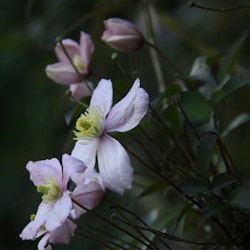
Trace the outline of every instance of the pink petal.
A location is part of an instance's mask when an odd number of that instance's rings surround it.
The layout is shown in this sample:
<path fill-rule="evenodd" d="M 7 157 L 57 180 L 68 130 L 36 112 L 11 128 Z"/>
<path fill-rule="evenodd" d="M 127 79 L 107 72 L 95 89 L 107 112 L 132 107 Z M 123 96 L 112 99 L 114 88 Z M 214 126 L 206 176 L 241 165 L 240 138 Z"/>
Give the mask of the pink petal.
<path fill-rule="evenodd" d="M 140 84 L 139 79 L 137 79 L 128 93 L 123 99 L 113 106 L 108 115 L 106 121 L 105 127 L 107 132 L 111 132 L 115 131 L 122 132 L 128 131 L 132 129 L 139 124 L 141 120 L 145 115 L 147 111 L 148 107 L 149 99 L 148 95 L 144 89 L 140 88 Z"/>
<path fill-rule="evenodd" d="M 112 103 L 113 95 L 113 91 L 112 84 L 111 80 L 102 79 L 98 84 L 93 93 L 92 96 L 90 103 L 90 107 L 95 107 L 95 106 L 100 108 L 104 115 L 105 116 L 107 115 L 110 110 Z"/>
<path fill-rule="evenodd" d="M 88 70 L 92 55 L 94 51 L 94 45 L 91 39 L 90 35 L 84 32 L 81 32 L 80 39 L 80 52 L 83 63 L 85 65 L 87 72 Z"/>
<path fill-rule="evenodd" d="M 57 244 L 61 243 L 68 244 L 73 236 L 74 236 L 74 232 L 76 228 L 77 227 L 75 223 L 68 219 L 66 219 L 65 223 L 54 231 L 50 233 L 49 242 L 53 244 Z"/>
<path fill-rule="evenodd" d="M 31 161 L 27 163 L 26 168 L 30 173 L 30 178 L 34 184 L 36 186 L 45 185 L 52 178 L 56 179 L 58 184 L 60 185 L 62 180 L 62 168 L 60 163 L 56 158 L 52 158 L 52 159 L 33 162 Z"/>
<path fill-rule="evenodd" d="M 92 170 L 94 168 L 96 160 L 96 153 L 98 142 L 98 138 L 95 139 L 87 141 L 79 140 L 76 142 L 72 152 L 71 155 L 76 158 L 82 161 L 87 167 L 87 168 Z"/>
<path fill-rule="evenodd" d="M 66 219 L 69 215 L 72 208 L 72 201 L 68 194 L 66 193 L 64 193 L 62 197 L 56 201 L 53 208 L 49 213 L 45 223 L 45 226 L 48 231 L 53 231 L 64 223 Z"/>
<path fill-rule="evenodd" d="M 78 43 L 70 39 L 63 39 L 62 42 L 67 53 L 72 60 L 74 60 L 73 59 L 75 55 L 79 55 L 80 57 L 80 47 Z M 63 49 L 60 43 L 57 43 L 55 49 L 55 53 L 59 61 L 68 64 L 70 64 L 70 62 Z"/>
<path fill-rule="evenodd" d="M 72 194 L 72 198 L 82 205 L 82 206 L 87 208 L 88 209 L 92 209 L 99 204 L 104 194 L 104 190 L 100 184 L 94 181 L 93 181 L 86 185 L 82 184 L 77 185 L 75 189 Z M 77 219 L 81 214 L 85 212 L 85 210 L 81 208 L 81 207 L 75 204 L 74 203 L 75 215 Z"/>
<path fill-rule="evenodd" d="M 103 178 L 105 185 L 111 190 L 118 193 L 122 194 L 125 189 L 130 189 L 133 178 L 133 169 L 132 169 L 129 157 L 125 150 L 119 142 L 113 138 L 108 135 L 104 135 L 102 138 L 98 148 L 98 158 L 99 170 Z"/>
<path fill-rule="evenodd" d="M 70 84 L 70 87 L 71 95 L 75 98 L 79 100 L 81 100 L 91 95 L 93 87 L 93 84 L 91 82 L 87 81 L 87 83 L 83 82 L 78 83 L 74 83 Z M 87 85 L 88 83 L 88 87 Z"/>
<path fill-rule="evenodd" d="M 46 233 L 41 239 L 38 244 L 38 250 L 52 250 L 52 248 L 50 244 L 48 244 L 49 239 L 50 237 L 50 233 Z"/>
<path fill-rule="evenodd" d="M 57 63 L 48 65 L 47 66 L 45 70 L 48 77 L 57 83 L 64 85 L 69 85 L 76 82 L 80 82 L 81 81 L 81 77 L 79 76 L 74 68 L 71 64 L 61 63 Z"/>
<path fill-rule="evenodd" d="M 81 161 L 78 159 L 71 156 L 67 154 L 65 154 L 62 156 L 63 174 L 63 185 L 66 191 L 67 187 L 67 184 L 70 179 L 74 174 L 84 172 L 86 168 L 85 164 Z"/>

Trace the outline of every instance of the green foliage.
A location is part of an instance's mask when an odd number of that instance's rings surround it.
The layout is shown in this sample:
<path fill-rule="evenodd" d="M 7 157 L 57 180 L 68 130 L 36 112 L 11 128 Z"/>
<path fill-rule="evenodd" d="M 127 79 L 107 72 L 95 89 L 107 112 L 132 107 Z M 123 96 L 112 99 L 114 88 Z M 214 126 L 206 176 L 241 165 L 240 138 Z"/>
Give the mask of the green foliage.
<path fill-rule="evenodd" d="M 180 103 L 180 104 L 183 109 L 185 114 L 192 124 L 201 124 L 208 123 L 213 113 L 213 111 L 210 106 L 208 102 L 200 93 L 192 91 L 186 91 L 181 94 Z"/>

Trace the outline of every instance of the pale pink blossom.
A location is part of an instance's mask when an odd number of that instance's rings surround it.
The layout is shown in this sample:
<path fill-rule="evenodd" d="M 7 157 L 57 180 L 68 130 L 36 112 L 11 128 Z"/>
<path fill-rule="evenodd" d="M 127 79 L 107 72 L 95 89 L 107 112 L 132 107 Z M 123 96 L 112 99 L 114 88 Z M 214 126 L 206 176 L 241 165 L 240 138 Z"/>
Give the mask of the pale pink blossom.
<path fill-rule="evenodd" d="M 114 48 L 125 52 L 131 52 L 135 51 L 139 49 L 143 46 L 145 42 L 145 38 L 144 37 L 138 28 L 132 23 L 126 20 L 119 18 L 110 18 L 104 21 L 104 25 L 106 30 L 104 31 L 102 36 L 101 39 L 109 45 Z"/>
<path fill-rule="evenodd" d="M 133 171 L 129 157 L 123 146 L 115 139 L 108 134 L 115 131 L 122 132 L 126 132 L 136 127 L 147 112 L 149 99 L 148 95 L 144 89 L 140 87 L 140 82 L 138 78 L 126 96 L 111 108 L 112 104 L 113 94 L 112 82 L 109 80 L 102 79 L 94 91 L 90 103 L 90 105 L 86 112 L 79 117 L 76 123 L 76 129 L 75 133 L 77 141 L 72 152 L 72 156 L 78 158 L 84 162 L 88 167 L 87 172 L 93 169 L 95 165 L 97 156 L 99 171 L 103 178 L 105 185 L 110 189 L 121 194 L 127 189 L 131 188 L 133 177 Z"/>
<path fill-rule="evenodd" d="M 90 72 L 90 63 L 92 55 L 94 51 L 94 45 L 89 34 L 81 31 L 80 38 L 80 44 L 71 39 L 63 39 L 62 42 L 63 46 L 58 42 L 55 47 L 55 53 L 59 61 L 59 62 L 53 64 L 47 65 L 46 70 L 45 70 L 48 77 L 54 81 L 60 84 L 69 86 L 74 85 L 80 85 L 72 87 L 73 91 L 73 95 L 81 97 L 77 99 L 81 99 L 90 95 L 92 91 L 92 85 L 84 80 L 89 76 Z M 67 58 L 70 57 L 71 61 Z"/>
<path fill-rule="evenodd" d="M 30 173 L 30 177 L 39 192 L 43 193 L 42 200 L 38 208 L 36 213 L 28 224 L 23 230 L 19 236 L 24 240 L 33 240 L 43 235 L 44 235 L 39 244 L 40 249 L 50 249 L 50 245 L 48 248 L 44 248 L 48 242 L 53 243 L 68 243 L 73 234 L 75 227 L 68 218 L 77 219 L 82 213 L 86 212 L 84 209 L 74 204 L 74 199 L 88 209 L 92 209 L 100 202 L 105 190 L 101 177 L 94 171 L 88 175 L 85 173 L 86 167 L 83 162 L 65 153 L 62 157 L 62 164 L 55 158 L 33 162 L 29 161 L 26 167 Z M 74 187 L 72 191 L 69 187 L 72 181 Z M 65 233 L 65 235 L 58 235 L 61 234 Z"/>

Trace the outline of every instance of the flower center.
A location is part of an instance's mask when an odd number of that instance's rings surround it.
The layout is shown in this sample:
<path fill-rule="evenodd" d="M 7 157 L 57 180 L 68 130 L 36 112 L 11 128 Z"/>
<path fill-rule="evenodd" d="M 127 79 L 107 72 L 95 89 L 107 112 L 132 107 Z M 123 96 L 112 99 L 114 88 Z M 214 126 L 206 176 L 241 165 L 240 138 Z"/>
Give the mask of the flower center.
<path fill-rule="evenodd" d="M 101 110 L 96 107 L 92 107 L 87 109 L 86 112 L 79 117 L 76 123 L 76 130 L 78 131 L 74 131 L 74 133 L 76 137 L 75 139 L 79 140 L 80 139 L 90 140 L 101 135 L 103 133 L 104 127 L 104 121 L 105 119 L 103 114 Z"/>
<path fill-rule="evenodd" d="M 55 181 L 48 181 L 46 185 L 42 186 L 37 186 L 37 191 L 43 194 L 42 199 L 44 203 L 48 203 L 52 201 L 56 200 L 62 196 L 62 191 L 60 187 L 59 187 Z"/>
<path fill-rule="evenodd" d="M 80 56 L 79 55 L 75 55 L 73 59 L 73 63 L 78 69 L 83 70 L 85 69 L 85 66 L 82 61 Z"/>

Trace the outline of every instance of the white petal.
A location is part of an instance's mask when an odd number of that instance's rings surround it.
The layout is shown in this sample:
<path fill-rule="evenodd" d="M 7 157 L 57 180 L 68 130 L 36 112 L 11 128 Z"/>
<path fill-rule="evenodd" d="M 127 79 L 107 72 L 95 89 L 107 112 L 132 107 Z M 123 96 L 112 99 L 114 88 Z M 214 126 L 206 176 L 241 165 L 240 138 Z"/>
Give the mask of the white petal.
<path fill-rule="evenodd" d="M 99 170 L 103 178 L 105 185 L 111 190 L 118 193 L 122 194 L 125 189 L 131 188 L 131 184 L 133 179 L 133 170 L 131 166 L 130 159 L 127 153 L 120 143 L 116 140 L 108 135 L 104 135 L 102 138 L 98 148 L 98 158 Z"/>
<path fill-rule="evenodd" d="M 102 79 L 98 84 L 98 85 L 93 92 L 93 94 L 90 103 L 90 107 L 95 107 L 95 106 L 100 108 L 104 115 L 105 116 L 107 115 L 111 107 L 113 98 L 113 91 L 112 84 L 111 80 Z"/>
<path fill-rule="evenodd" d="M 43 225 L 47 218 L 47 216 L 50 210 L 52 209 L 51 204 L 47 204 L 41 203 L 40 204 L 37 210 L 36 216 L 34 221 L 30 221 L 27 225 L 23 230 L 20 235 L 20 237 L 24 240 L 33 240 L 41 235 L 39 232 L 42 225 Z"/>
<path fill-rule="evenodd" d="M 137 79 L 128 93 L 124 98 L 115 105 L 111 109 L 107 117 L 105 127 L 107 132 L 111 132 L 115 131 L 122 132 L 128 131 L 132 129 L 137 126 L 146 113 L 148 108 L 149 99 L 148 95 L 144 89 L 140 88 L 140 84 L 139 79 Z"/>
<path fill-rule="evenodd" d="M 48 231 L 52 231 L 54 230 L 63 224 L 69 215 L 72 208 L 72 201 L 68 194 L 66 193 L 64 193 L 62 197 L 56 201 L 53 208 L 49 213 L 45 223 L 45 226 Z"/>
<path fill-rule="evenodd" d="M 84 171 L 86 168 L 85 164 L 80 160 L 67 154 L 64 154 L 62 158 L 63 172 L 63 185 L 66 191 L 67 185 L 67 184 L 69 180 L 74 174 L 84 172 Z"/>
<path fill-rule="evenodd" d="M 41 239 L 38 244 L 38 250 L 52 250 L 52 248 L 50 244 L 48 244 L 49 239 L 50 235 L 50 233 L 46 233 Z"/>
<path fill-rule="evenodd" d="M 26 168 L 30 173 L 30 178 L 36 186 L 43 185 L 47 184 L 47 181 L 52 177 L 56 179 L 58 184 L 60 185 L 61 184 L 62 174 L 62 168 L 60 163 L 56 158 L 52 158 L 52 159 L 33 162 L 31 161 L 27 163 Z"/>
<path fill-rule="evenodd" d="M 75 144 L 75 145 L 71 154 L 72 156 L 82 161 L 87 167 L 88 168 L 93 169 L 95 165 L 96 159 L 96 153 L 98 141 L 98 139 L 94 139 L 94 140 L 85 141 L 81 140 L 78 140 Z"/>

